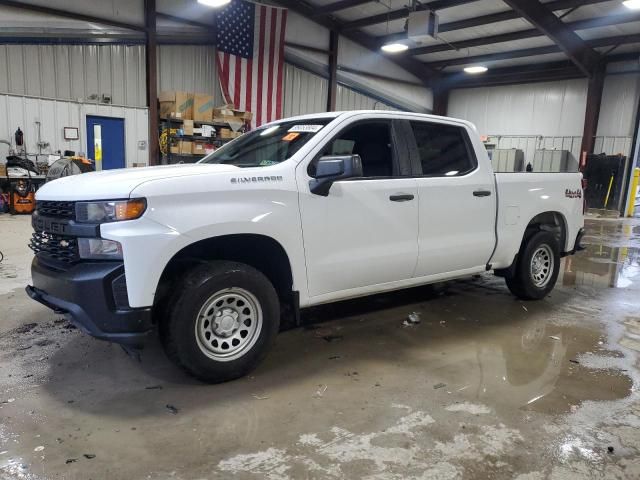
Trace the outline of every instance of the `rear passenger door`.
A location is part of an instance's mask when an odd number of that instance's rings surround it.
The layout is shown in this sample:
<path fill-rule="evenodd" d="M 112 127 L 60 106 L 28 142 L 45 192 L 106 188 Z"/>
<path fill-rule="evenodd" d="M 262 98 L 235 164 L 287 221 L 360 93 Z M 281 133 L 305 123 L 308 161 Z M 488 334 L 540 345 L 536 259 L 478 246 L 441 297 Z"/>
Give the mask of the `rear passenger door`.
<path fill-rule="evenodd" d="M 495 229 L 496 197 L 494 177 L 487 165 L 479 166 L 468 132 L 462 124 L 433 122 L 422 120 L 410 120 L 404 124 L 411 133 L 410 147 L 412 166 L 417 182 L 419 205 L 418 260 L 415 273 L 416 277 L 429 276 L 459 271 L 483 269 L 490 257 L 495 244 Z"/>

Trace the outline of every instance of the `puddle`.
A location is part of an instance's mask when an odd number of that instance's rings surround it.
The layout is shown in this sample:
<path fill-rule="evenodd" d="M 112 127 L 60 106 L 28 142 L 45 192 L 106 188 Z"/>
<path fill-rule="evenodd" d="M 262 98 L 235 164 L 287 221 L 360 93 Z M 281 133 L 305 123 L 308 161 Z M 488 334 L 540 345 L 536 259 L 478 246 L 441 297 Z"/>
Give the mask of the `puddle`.
<path fill-rule="evenodd" d="M 634 225 L 628 221 L 607 222 L 586 220 L 585 224 L 587 229 L 587 234 L 584 239 L 586 249 L 576 255 L 564 258 L 560 274 L 559 284 L 566 286 L 588 286 L 596 288 L 609 288 L 640 289 L 640 226 Z"/>

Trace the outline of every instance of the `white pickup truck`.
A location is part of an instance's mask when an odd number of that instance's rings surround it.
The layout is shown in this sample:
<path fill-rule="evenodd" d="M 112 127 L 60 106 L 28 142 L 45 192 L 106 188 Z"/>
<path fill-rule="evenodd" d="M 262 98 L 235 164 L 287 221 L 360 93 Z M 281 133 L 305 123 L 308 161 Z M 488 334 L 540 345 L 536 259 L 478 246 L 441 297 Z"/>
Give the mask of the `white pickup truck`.
<path fill-rule="evenodd" d="M 170 358 L 191 374 L 210 383 L 242 377 L 259 363 L 274 342 L 283 314 L 298 320 L 300 308 L 491 271 L 505 278 L 510 292 L 523 299 L 541 299 L 555 286 L 561 257 L 579 250 L 583 229 L 583 196 L 580 173 L 494 173 L 484 147 L 472 123 L 451 118 L 399 112 L 357 111 L 302 116 L 278 121 L 245 134 L 194 164 L 107 171 L 62 178 L 47 184 L 38 191 L 31 247 L 36 253 L 32 266 L 33 286 L 26 287 L 30 297 L 67 316 L 89 335 L 137 348 L 156 328 Z"/>

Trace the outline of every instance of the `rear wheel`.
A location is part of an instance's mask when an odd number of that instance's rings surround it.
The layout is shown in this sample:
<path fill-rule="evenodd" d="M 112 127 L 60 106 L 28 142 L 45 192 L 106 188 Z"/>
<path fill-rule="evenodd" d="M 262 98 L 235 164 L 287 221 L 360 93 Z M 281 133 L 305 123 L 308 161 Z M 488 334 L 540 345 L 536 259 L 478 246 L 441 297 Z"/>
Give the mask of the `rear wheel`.
<path fill-rule="evenodd" d="M 560 264 L 559 245 L 556 237 L 552 232 L 541 231 L 532 235 L 524 242 L 518 257 L 515 271 L 505 277 L 508 288 L 516 297 L 527 300 L 535 300 L 544 298 L 554 287 L 558 277 Z"/>
<path fill-rule="evenodd" d="M 166 352 L 175 363 L 192 375 L 206 382 L 217 383 L 237 378 L 246 374 L 255 368 L 264 357 L 273 343 L 279 327 L 279 301 L 274 287 L 262 273 L 250 266 L 236 262 L 217 261 L 201 265 L 188 272 L 174 297 L 170 311 L 161 327 L 161 335 Z"/>

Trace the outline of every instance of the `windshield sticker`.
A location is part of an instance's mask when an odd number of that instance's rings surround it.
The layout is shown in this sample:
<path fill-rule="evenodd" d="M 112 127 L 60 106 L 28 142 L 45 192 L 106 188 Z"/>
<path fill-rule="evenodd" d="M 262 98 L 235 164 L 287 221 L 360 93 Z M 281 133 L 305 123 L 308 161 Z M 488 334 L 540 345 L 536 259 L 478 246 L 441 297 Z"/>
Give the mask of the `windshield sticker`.
<path fill-rule="evenodd" d="M 283 137 L 282 140 L 283 141 L 290 142 L 294 140 L 299 137 L 300 133 L 289 133 Z"/>
<path fill-rule="evenodd" d="M 269 160 L 262 160 L 259 164 L 259 166 L 269 166 L 274 165 L 279 163 L 277 161 Z"/>
<path fill-rule="evenodd" d="M 291 127 L 288 131 L 289 132 L 310 133 L 314 133 L 318 132 L 322 127 L 323 129 L 323 125 L 306 125 L 302 124 L 304 125 L 295 125 Z"/>

